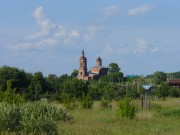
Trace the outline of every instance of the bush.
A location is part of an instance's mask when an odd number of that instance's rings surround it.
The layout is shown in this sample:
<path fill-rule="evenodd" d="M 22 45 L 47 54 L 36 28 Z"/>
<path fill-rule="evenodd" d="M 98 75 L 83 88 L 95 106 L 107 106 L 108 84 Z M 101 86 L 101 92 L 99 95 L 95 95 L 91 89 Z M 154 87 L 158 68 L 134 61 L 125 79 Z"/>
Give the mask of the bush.
<path fill-rule="evenodd" d="M 86 96 L 85 96 L 83 92 L 81 104 L 82 108 L 88 109 L 92 108 L 94 102 L 93 101 L 89 94 Z"/>
<path fill-rule="evenodd" d="M 18 105 L 5 103 L 6 102 L 1 102 L 0 105 L 0 131 L 16 132 L 20 131 L 22 128 L 22 126 L 20 122 L 22 121 L 22 116 L 21 109 Z"/>
<path fill-rule="evenodd" d="M 13 90 L 11 81 L 8 81 L 7 84 L 7 88 L 5 92 L 4 93 L 0 87 L 0 102 L 5 101 L 3 102 L 8 102 L 10 104 L 17 104 L 25 102 L 24 101 L 24 96 L 19 94 L 16 94 L 16 89 L 14 89 Z"/>
<path fill-rule="evenodd" d="M 6 102 L 2 102 L 1 104 L 0 102 L 0 131 L 3 132 L 16 132 L 30 134 L 57 134 L 58 132 L 56 122 L 61 120 L 66 121 L 72 119 L 72 117 L 66 113 L 63 109 L 56 106 L 52 104 L 44 102 L 38 102 L 23 104 L 21 104 L 21 106 L 14 104 L 10 104 Z"/>
<path fill-rule="evenodd" d="M 169 89 L 169 96 L 174 97 L 180 97 L 180 90 L 175 87 L 173 87 Z"/>
<path fill-rule="evenodd" d="M 109 100 L 102 98 L 100 104 L 101 107 L 104 108 L 112 108 L 111 102 Z"/>
<path fill-rule="evenodd" d="M 135 107 L 132 105 L 130 103 L 131 100 L 127 98 L 123 99 L 122 99 L 118 101 L 118 108 L 116 114 L 117 112 L 117 117 L 123 117 L 133 119 L 135 116 Z"/>

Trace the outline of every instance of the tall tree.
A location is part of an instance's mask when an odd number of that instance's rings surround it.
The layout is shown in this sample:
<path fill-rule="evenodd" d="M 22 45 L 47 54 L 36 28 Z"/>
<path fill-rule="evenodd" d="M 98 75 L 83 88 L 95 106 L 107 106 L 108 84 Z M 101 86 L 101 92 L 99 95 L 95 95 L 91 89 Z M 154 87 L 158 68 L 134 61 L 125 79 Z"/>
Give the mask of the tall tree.
<path fill-rule="evenodd" d="M 12 84 L 12 88 L 16 88 L 16 91 L 19 92 L 23 92 L 27 89 L 30 82 L 29 77 L 28 79 L 28 74 L 23 70 L 18 69 L 18 68 L 6 66 L 4 66 L 0 68 L 0 81 L 3 91 L 7 90 L 6 89 L 6 86 L 8 85 L 6 85 L 8 81 L 11 81 Z"/>
<path fill-rule="evenodd" d="M 166 73 L 165 73 L 161 71 L 158 71 L 154 73 L 154 78 L 155 84 L 159 85 L 164 82 L 166 81 L 167 77 Z"/>
<path fill-rule="evenodd" d="M 71 74 L 72 79 L 73 78 L 77 77 L 78 73 L 78 70 L 76 69 L 75 68 Z"/>
<path fill-rule="evenodd" d="M 118 82 L 122 82 L 123 80 L 123 74 L 124 73 L 120 72 L 120 68 L 117 63 L 110 63 L 109 66 L 109 74 L 105 76 L 103 76 L 99 79 L 102 81 L 105 82 L 113 82 L 111 83 Z"/>
<path fill-rule="evenodd" d="M 119 72 L 120 70 L 120 69 L 117 63 L 111 63 L 109 64 L 110 70 L 111 73 L 115 72 Z"/>

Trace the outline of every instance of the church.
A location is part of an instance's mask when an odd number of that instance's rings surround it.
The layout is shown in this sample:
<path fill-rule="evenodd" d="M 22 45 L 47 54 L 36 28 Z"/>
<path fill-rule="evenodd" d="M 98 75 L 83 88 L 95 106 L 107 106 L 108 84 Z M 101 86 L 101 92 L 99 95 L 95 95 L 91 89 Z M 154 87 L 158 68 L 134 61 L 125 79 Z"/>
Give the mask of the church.
<path fill-rule="evenodd" d="M 82 55 L 79 60 L 80 64 L 79 68 L 78 79 L 86 80 L 86 81 L 91 79 L 96 80 L 98 80 L 100 77 L 108 74 L 108 68 L 103 66 L 102 65 L 102 60 L 99 56 L 96 61 L 96 66 L 92 67 L 88 73 L 87 68 L 87 59 L 84 54 L 84 50 L 82 50 Z"/>

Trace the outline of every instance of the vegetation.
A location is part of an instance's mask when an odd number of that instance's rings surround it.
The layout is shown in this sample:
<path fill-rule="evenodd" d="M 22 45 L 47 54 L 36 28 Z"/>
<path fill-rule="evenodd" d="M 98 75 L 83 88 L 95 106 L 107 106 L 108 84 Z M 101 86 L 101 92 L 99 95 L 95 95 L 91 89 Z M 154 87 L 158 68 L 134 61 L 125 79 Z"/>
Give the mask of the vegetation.
<path fill-rule="evenodd" d="M 179 105 L 180 99 L 178 98 L 168 98 L 165 100 L 155 100 L 150 102 L 155 106 L 153 107 L 157 109 L 152 109 L 148 111 L 146 110 L 141 110 L 140 106 L 141 102 L 140 100 L 133 100 L 131 101 L 131 105 L 135 106 L 135 107 L 137 111 L 135 116 L 134 119 L 123 118 L 121 117 L 117 119 L 116 112 L 118 108 L 117 103 L 118 102 L 113 101 L 112 104 L 112 109 L 101 109 L 100 104 L 100 102 L 96 102 L 94 103 L 94 107 L 91 109 L 77 109 L 73 111 L 71 113 L 74 119 L 74 123 L 69 123 L 63 122 L 59 124 L 59 134 L 63 134 L 84 135 L 94 135 L 92 134 L 101 135 L 145 135 L 143 134 L 152 135 L 179 135 L 180 131 L 179 125 L 180 126 L 179 120 L 180 122 Z"/>
<path fill-rule="evenodd" d="M 123 117 L 133 119 L 135 116 L 135 107 L 132 105 L 130 103 L 131 100 L 127 98 L 119 100 L 118 104 L 117 115 L 119 117 Z"/>
<path fill-rule="evenodd" d="M 72 117 L 66 113 L 63 109 L 56 106 L 55 105 L 44 102 L 37 102 L 24 104 L 18 105 L 14 104 L 10 104 L 6 102 L 1 102 L 0 105 L 0 127 L 0 132 L 5 133 L 23 133 L 30 134 L 28 133 L 37 134 L 57 134 L 58 132 L 57 126 L 56 122 L 61 121 L 66 121 L 71 119 Z"/>
<path fill-rule="evenodd" d="M 157 71 L 152 75 L 144 77 L 136 76 L 132 78 L 124 77 L 122 72 L 120 71 L 120 67 L 115 63 L 111 63 L 109 66 L 109 74 L 105 76 L 101 77 L 99 81 L 90 80 L 88 81 L 79 80 L 76 78 L 78 71 L 74 70 L 70 76 L 66 74 L 59 76 L 60 77 L 52 76 L 44 77 L 41 72 L 31 73 L 27 73 L 23 70 L 13 67 L 4 66 L 0 68 L 0 133 L 5 134 L 78 134 L 76 135 L 87 134 L 132 134 L 176 134 L 180 133 L 179 127 L 180 113 L 179 105 L 180 89 L 177 87 L 169 87 L 166 81 L 167 73 Z M 144 96 L 145 92 L 147 94 L 150 101 L 150 110 L 141 110 L 142 103 L 140 99 Z M 154 87 L 146 91 L 141 84 L 145 84 L 147 83 L 153 83 Z M 66 111 L 61 107 L 63 106 L 72 113 L 69 116 Z M 174 73 L 174 75 L 178 76 L 179 72 Z M 65 122 L 73 119 L 71 122 Z"/>

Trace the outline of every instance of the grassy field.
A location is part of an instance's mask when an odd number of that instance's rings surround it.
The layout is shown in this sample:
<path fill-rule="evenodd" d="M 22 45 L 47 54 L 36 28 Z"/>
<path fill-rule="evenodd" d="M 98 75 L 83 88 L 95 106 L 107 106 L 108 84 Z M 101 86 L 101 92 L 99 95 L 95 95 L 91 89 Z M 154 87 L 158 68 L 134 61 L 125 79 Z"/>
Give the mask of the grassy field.
<path fill-rule="evenodd" d="M 151 101 L 151 104 L 155 104 L 155 106 L 149 111 L 141 110 L 140 107 L 140 100 L 134 100 L 133 103 L 136 107 L 137 109 L 137 113 L 135 119 L 132 120 L 123 118 L 117 119 L 116 114 L 116 102 L 113 102 L 113 109 L 102 109 L 100 108 L 100 104 L 99 102 L 95 102 L 94 107 L 91 109 L 77 109 L 70 111 L 72 116 L 75 118 L 72 121 L 68 122 L 63 122 L 59 123 L 58 128 L 59 126 L 59 134 L 62 135 L 179 135 L 180 133 L 180 98 L 173 98 L 175 99 L 170 99 L 154 101 Z"/>

